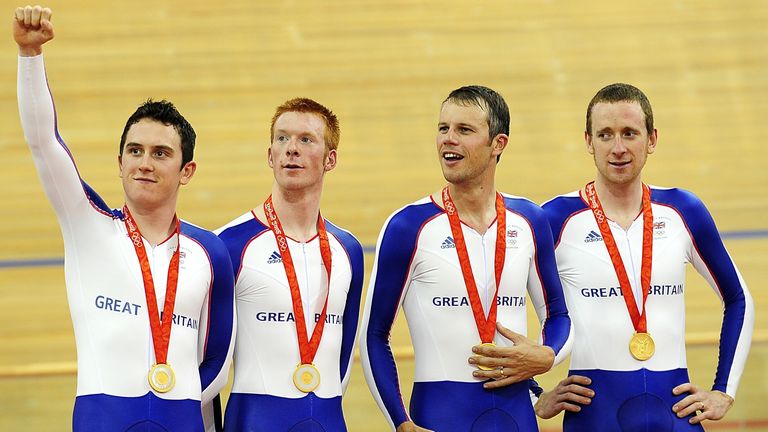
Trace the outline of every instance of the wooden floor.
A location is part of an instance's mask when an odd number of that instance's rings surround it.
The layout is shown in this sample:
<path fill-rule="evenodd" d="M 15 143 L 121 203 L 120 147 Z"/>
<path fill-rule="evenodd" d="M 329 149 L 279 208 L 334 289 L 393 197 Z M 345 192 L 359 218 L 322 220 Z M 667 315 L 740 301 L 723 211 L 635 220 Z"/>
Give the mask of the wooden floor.
<path fill-rule="evenodd" d="M 487 85 L 503 93 L 512 110 L 511 142 L 499 166 L 499 189 L 540 202 L 584 185 L 595 170 L 583 146 L 584 110 L 594 91 L 611 82 L 631 82 L 647 92 L 654 107 L 660 143 L 646 166 L 646 182 L 692 189 L 707 203 L 754 297 L 757 310 L 755 341 L 736 404 L 724 423 L 707 426 L 711 430 L 768 430 L 768 417 L 761 405 L 768 392 L 768 294 L 768 174 L 764 152 L 768 125 L 768 2 L 760 0 L 542 1 L 373 0 L 181 2 L 52 0 L 57 37 L 45 50 L 49 80 L 56 99 L 61 134 L 71 148 L 83 177 L 115 208 L 123 203 L 115 158 L 124 120 L 147 97 L 172 99 L 198 131 L 198 173 L 181 195 L 180 215 L 200 225 L 214 229 L 263 201 L 272 180 L 265 161 L 271 115 L 276 105 L 293 96 L 310 96 L 335 109 L 343 125 L 338 167 L 327 178 L 322 210 L 331 220 L 355 233 L 364 245 L 373 246 L 382 223 L 392 211 L 435 190 L 443 184 L 433 145 L 439 104 L 452 88 L 474 83 Z M 0 46 L 0 321 L 0 431 L 61 431 L 69 429 L 74 392 L 74 344 L 63 284 L 61 238 L 55 218 L 43 194 L 18 122 L 15 94 L 16 52 L 8 26 Z M 691 270 L 687 292 L 689 360 L 694 380 L 704 387 L 712 385 L 721 307 L 707 285 Z M 386 431 L 357 364 L 344 402 L 350 431 Z M 404 324 L 400 322 L 392 339 L 397 347 L 409 346 Z M 0 0 L 0 16 L 10 21 L 16 3 Z M 562 366 L 542 379 L 550 386 L 566 373 Z M 401 358 L 404 382 L 411 378 L 412 359 Z M 558 431 L 557 421 L 541 423 L 545 431 Z"/>

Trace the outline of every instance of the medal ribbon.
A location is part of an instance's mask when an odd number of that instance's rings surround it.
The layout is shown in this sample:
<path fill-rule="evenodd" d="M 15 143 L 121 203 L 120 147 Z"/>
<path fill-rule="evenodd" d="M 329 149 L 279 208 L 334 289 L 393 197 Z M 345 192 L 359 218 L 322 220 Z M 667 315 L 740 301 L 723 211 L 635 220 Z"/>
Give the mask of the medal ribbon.
<path fill-rule="evenodd" d="M 180 255 L 180 223 L 177 217 L 174 217 L 175 223 L 174 233 L 178 239 L 176 249 L 171 259 L 167 276 L 164 310 L 163 309 L 164 320 L 160 317 L 152 274 L 147 255 L 140 232 L 128 208 L 124 206 L 125 217 L 124 221 L 141 267 L 154 350 L 157 364 L 166 364 L 172 324 L 178 280 Z"/>
<path fill-rule="evenodd" d="M 503 198 L 497 191 L 495 203 L 497 229 L 495 246 L 494 265 L 496 286 L 492 302 L 486 319 L 473 274 L 466 245 L 461 227 L 459 216 L 447 186 L 442 190 L 442 197 L 445 210 L 448 217 L 451 230 L 455 243 L 461 269 L 466 288 L 480 337 L 482 343 L 490 343 L 494 340 L 497 311 L 497 299 L 506 253 L 506 211 Z"/>
<path fill-rule="evenodd" d="M 645 306 L 650 287 L 652 265 L 653 217 L 650 200 L 650 188 L 642 183 L 643 190 L 642 199 L 643 225 L 642 258 L 641 267 L 642 312 L 639 312 L 623 262 L 595 189 L 594 181 L 586 185 L 586 192 L 588 203 L 597 223 L 615 270 L 628 311 L 634 327 L 637 333 L 647 333 L 646 310 Z"/>
<path fill-rule="evenodd" d="M 271 194 L 263 205 L 269 226 L 274 233 L 288 281 L 291 295 L 301 359 L 301 364 L 311 364 L 319 347 L 327 315 L 328 298 L 330 291 L 331 267 L 332 260 L 330 247 L 324 221 L 318 213 L 317 228 L 321 255 L 328 279 L 328 286 L 322 311 L 309 339 L 308 335 L 302 302 L 297 278 L 287 240 L 278 217 L 275 213 Z"/>

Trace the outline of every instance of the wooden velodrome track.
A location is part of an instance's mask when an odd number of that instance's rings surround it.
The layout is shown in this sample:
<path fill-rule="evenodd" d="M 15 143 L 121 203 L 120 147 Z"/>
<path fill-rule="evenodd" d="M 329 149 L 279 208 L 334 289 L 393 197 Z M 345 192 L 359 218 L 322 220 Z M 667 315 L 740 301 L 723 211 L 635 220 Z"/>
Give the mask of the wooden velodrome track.
<path fill-rule="evenodd" d="M 116 161 L 117 143 L 126 117 L 147 97 L 172 99 L 198 131 L 198 173 L 181 194 L 180 215 L 212 230 L 262 201 L 272 181 L 265 159 L 273 107 L 293 96 L 310 96 L 335 109 L 343 124 L 338 168 L 328 176 L 322 205 L 325 216 L 356 234 L 367 249 L 368 269 L 379 228 L 390 212 L 435 190 L 443 184 L 433 144 L 439 104 L 451 89 L 473 82 L 490 86 L 504 94 L 512 114 L 511 143 L 500 163 L 499 189 L 539 201 L 577 188 L 593 177 L 594 168 L 582 142 L 585 105 L 598 88 L 615 81 L 630 82 L 645 90 L 653 103 L 660 141 L 646 168 L 644 180 L 657 185 L 673 185 L 693 190 L 707 203 L 754 296 L 757 314 L 753 347 L 736 404 L 723 423 L 709 423 L 709 430 L 768 430 L 768 416 L 761 406 L 768 392 L 768 318 L 765 313 L 768 252 L 768 185 L 764 141 L 768 131 L 768 5 L 763 0 L 657 0 L 641 2 L 591 1 L 437 1 L 375 0 L 183 2 L 109 2 L 52 0 L 57 38 L 45 48 L 48 75 L 57 104 L 61 134 L 71 148 L 82 175 L 113 208 L 122 204 Z M 75 386 L 75 349 L 63 284 L 62 245 L 57 223 L 39 183 L 19 125 L 15 97 L 16 49 L 9 32 L 14 1 L 0 0 L 0 64 L 0 246 L 0 431 L 68 431 Z M 687 287 L 689 359 L 693 380 L 703 386 L 712 385 L 721 312 L 717 298 L 692 269 Z M 358 361 L 344 402 L 350 431 L 385 431 L 385 423 L 367 390 Z M 410 393 L 412 354 L 402 321 L 392 338 L 400 358 L 404 394 Z M 548 388 L 565 374 L 565 364 L 541 379 Z M 558 431 L 558 419 L 541 423 L 544 431 Z"/>

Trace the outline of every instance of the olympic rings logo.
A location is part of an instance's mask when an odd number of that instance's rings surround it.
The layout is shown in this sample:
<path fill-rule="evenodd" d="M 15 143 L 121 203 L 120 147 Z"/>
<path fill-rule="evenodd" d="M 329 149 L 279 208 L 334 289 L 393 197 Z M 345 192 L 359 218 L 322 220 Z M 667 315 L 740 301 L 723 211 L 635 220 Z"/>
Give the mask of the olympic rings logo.
<path fill-rule="evenodd" d="M 452 201 L 450 198 L 449 193 L 447 187 L 443 190 L 442 196 L 445 207 L 447 213 L 453 215 L 456 211 L 456 210 Z"/>
<path fill-rule="evenodd" d="M 594 210 L 595 217 L 600 225 L 601 224 L 605 221 L 605 216 L 602 210 L 598 209 Z"/>

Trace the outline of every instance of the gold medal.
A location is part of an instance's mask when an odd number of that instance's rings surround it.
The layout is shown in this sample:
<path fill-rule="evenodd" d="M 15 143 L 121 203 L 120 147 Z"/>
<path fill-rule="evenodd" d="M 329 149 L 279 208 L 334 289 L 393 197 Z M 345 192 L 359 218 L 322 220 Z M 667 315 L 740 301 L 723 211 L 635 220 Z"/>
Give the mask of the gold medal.
<path fill-rule="evenodd" d="M 263 208 L 270 228 L 274 235 L 279 249 L 289 286 L 295 319 L 295 324 L 300 356 L 300 362 L 293 374 L 293 382 L 296 388 L 302 392 L 309 393 L 316 389 L 320 383 L 320 372 L 312 363 L 318 350 L 326 320 L 328 305 L 328 300 L 331 289 L 330 285 L 332 264 L 332 255 L 324 220 L 318 212 L 317 225 L 316 224 L 320 248 L 320 253 L 327 276 L 328 284 L 323 307 L 310 337 L 308 335 L 303 306 L 297 276 L 286 237 L 274 208 L 271 194 L 263 206 Z"/>
<path fill-rule="evenodd" d="M 477 367 L 478 369 L 486 371 L 497 369 L 496 367 L 492 367 L 481 365 L 478 364 Z M 487 343 L 483 343 L 478 346 L 490 346 L 494 347 L 496 346 L 495 343 L 491 342 Z"/>
<path fill-rule="evenodd" d="M 655 351 L 655 344 L 649 333 L 641 332 L 643 333 L 634 333 L 629 344 L 629 349 L 632 356 L 637 360 L 644 361 L 652 357 Z"/>
<path fill-rule="evenodd" d="M 305 393 L 311 392 L 319 386 L 320 382 L 320 374 L 318 369 L 312 364 L 299 364 L 295 370 L 293 376 L 293 382 L 297 389 Z"/>
<path fill-rule="evenodd" d="M 163 393 L 170 391 L 175 385 L 176 378 L 172 368 L 171 368 L 169 364 L 160 363 L 153 365 L 149 372 L 148 377 L 149 384 L 156 392 Z"/>
<path fill-rule="evenodd" d="M 504 199 L 500 193 L 496 192 L 495 207 L 497 219 L 496 224 L 496 236 L 494 258 L 494 267 L 495 291 L 488 307 L 488 312 L 486 316 L 474 277 L 466 244 L 461 226 L 461 222 L 455 204 L 450 195 L 449 187 L 445 186 L 442 191 L 443 206 L 449 222 L 451 233 L 455 242 L 455 247 L 468 298 L 480 339 L 481 345 L 493 345 L 498 311 L 498 297 L 503 269 L 506 257 L 506 208 Z M 479 370 L 492 370 L 493 368 L 478 365 Z"/>
<path fill-rule="evenodd" d="M 642 302 L 636 301 L 621 255 L 608 223 L 608 221 L 596 192 L 595 183 L 591 182 L 584 187 L 588 203 L 598 226 L 615 271 L 630 318 L 635 331 L 629 343 L 629 350 L 633 358 L 643 362 L 652 357 L 655 351 L 655 343 L 647 331 L 646 303 L 650 288 L 653 250 L 653 214 L 650 195 L 651 195 L 650 187 L 642 183 L 642 200 L 643 230 L 640 286 L 642 290 Z"/>
<path fill-rule="evenodd" d="M 160 393 L 169 392 L 175 385 L 175 375 L 167 360 L 168 349 L 171 335 L 172 321 L 178 283 L 180 259 L 180 221 L 174 216 L 177 244 L 169 265 L 166 285 L 164 313 L 167 319 L 162 319 L 158 307 L 153 278 L 147 254 L 138 228 L 126 204 L 124 208 L 125 218 L 124 223 L 131 239 L 141 268 L 151 333 L 156 362 L 150 369 L 148 375 L 148 381 L 151 388 Z"/>

